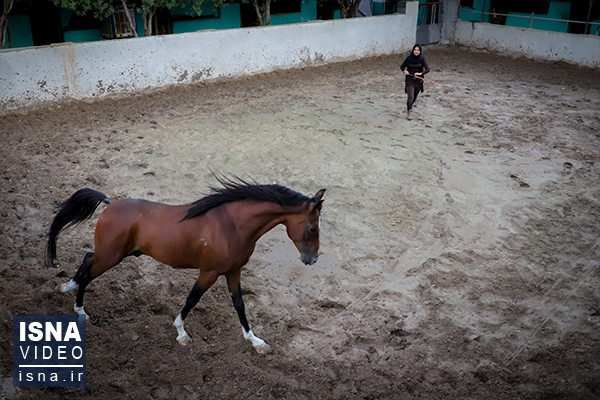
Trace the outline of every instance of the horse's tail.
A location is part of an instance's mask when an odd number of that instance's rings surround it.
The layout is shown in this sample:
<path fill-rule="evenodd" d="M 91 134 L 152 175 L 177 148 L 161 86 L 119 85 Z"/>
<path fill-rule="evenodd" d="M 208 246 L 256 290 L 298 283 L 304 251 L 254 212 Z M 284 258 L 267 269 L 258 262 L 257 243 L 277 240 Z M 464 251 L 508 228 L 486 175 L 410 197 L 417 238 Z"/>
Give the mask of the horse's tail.
<path fill-rule="evenodd" d="M 50 227 L 48 234 L 48 241 L 46 251 L 45 268 L 52 267 L 56 256 L 56 241 L 59 234 L 65 228 L 82 222 L 90 218 L 100 203 L 110 204 L 112 200 L 102 193 L 92 189 L 81 189 L 76 192 L 67 200 L 58 206 L 58 211 Z"/>

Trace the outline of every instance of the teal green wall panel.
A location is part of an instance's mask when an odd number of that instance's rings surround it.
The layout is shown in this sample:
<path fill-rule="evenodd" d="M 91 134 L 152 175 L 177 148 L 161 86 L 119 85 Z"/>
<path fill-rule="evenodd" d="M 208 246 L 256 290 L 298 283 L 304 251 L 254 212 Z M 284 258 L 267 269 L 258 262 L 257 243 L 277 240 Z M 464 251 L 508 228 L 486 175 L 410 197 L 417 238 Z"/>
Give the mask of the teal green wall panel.
<path fill-rule="evenodd" d="M 241 24 L 240 4 L 234 3 L 221 8 L 221 18 L 202 18 L 191 20 L 173 22 L 172 30 L 172 34 L 188 32 L 192 32 L 209 29 L 229 29 L 240 28 Z"/>
<path fill-rule="evenodd" d="M 506 21 L 506 25 L 509 26 L 528 28 L 532 27 L 534 29 L 566 33 L 568 32 L 568 23 L 559 21 L 550 21 L 535 19 L 533 20 L 533 24 L 531 27 L 531 14 L 523 13 L 510 13 Z M 569 19 L 570 11 L 570 3 L 556 2 L 551 2 L 549 6 L 549 11 L 547 15 L 534 15 L 540 17 L 554 19 Z"/>
<path fill-rule="evenodd" d="M 195 17 L 199 15 L 192 9 L 190 4 L 188 4 L 184 7 L 180 8 L 174 8 L 170 10 L 170 14 L 172 17 L 185 16 Z M 218 17 L 218 10 L 205 4 L 201 4 L 201 11 L 200 16 L 211 16 Z"/>
<path fill-rule="evenodd" d="M 272 15 L 271 18 L 271 25 L 279 25 L 297 23 L 303 22 L 301 20 L 301 13 L 289 13 L 291 14 Z"/>
<path fill-rule="evenodd" d="M 102 29 L 91 29 L 89 30 L 75 30 L 67 31 L 63 33 L 64 38 L 64 42 L 80 43 L 83 42 L 99 41 L 102 40 Z"/>
<path fill-rule="evenodd" d="M 485 1 L 485 12 L 491 12 L 490 7 L 491 0 L 474 0 L 472 9 L 468 8 L 461 8 L 460 15 L 460 20 L 470 21 L 474 20 L 480 22 L 489 22 L 491 16 L 487 15 L 483 15 L 483 21 L 482 21 L 482 17 L 481 13 L 484 6 Z"/>
<path fill-rule="evenodd" d="M 598 19 L 590 22 L 594 22 L 596 24 L 591 25 L 590 32 L 591 35 L 595 35 L 598 36 L 600 32 L 600 19 Z"/>
<path fill-rule="evenodd" d="M 300 13 L 283 14 L 273 15 L 271 17 L 271 25 L 277 25 L 297 23 L 312 21 L 317 19 L 317 0 L 302 0 Z"/>
<path fill-rule="evenodd" d="M 66 9 L 61 9 L 60 11 L 61 27 L 64 27 L 68 25 L 70 17 L 74 12 L 74 11 Z"/>
<path fill-rule="evenodd" d="M 20 15 L 10 16 L 9 14 L 8 19 L 9 23 L 12 46 L 14 48 L 26 47 L 33 46 L 33 39 L 31 31 L 30 22 L 29 17 L 25 15 Z M 5 46 L 9 48 L 9 41 L 7 36 Z"/>
<path fill-rule="evenodd" d="M 571 4 L 568 2 L 562 2 L 554 1 L 549 3 L 549 10 L 547 15 L 535 14 L 536 19 L 531 22 L 531 14 L 527 13 L 523 13 L 509 12 L 505 25 L 509 26 L 525 28 L 531 28 L 539 30 L 567 33 L 569 30 L 569 22 L 540 20 L 539 18 L 558 19 L 568 20 L 570 16 Z M 473 8 L 461 8 L 460 19 L 466 21 L 470 21 L 474 20 L 480 22 L 482 21 L 481 15 L 484 4 L 484 0 L 474 0 Z M 485 12 L 490 13 L 494 11 L 490 9 L 491 0 L 485 0 Z M 490 15 L 484 15 L 483 22 L 490 22 Z M 597 31 L 597 27 L 592 27 L 592 35 Z"/>
<path fill-rule="evenodd" d="M 102 29 L 88 29 L 86 30 L 69 30 L 63 32 L 63 38 L 64 42 L 78 43 L 85 42 L 97 41 L 102 40 Z M 69 25 L 70 20 L 74 13 L 72 10 L 65 9 L 61 9 L 60 11 L 61 27 L 64 28 Z"/>
<path fill-rule="evenodd" d="M 135 13 L 136 17 L 137 31 L 139 37 L 143 37 L 145 35 L 145 31 L 144 20 L 143 15 L 137 12 L 137 8 Z"/>

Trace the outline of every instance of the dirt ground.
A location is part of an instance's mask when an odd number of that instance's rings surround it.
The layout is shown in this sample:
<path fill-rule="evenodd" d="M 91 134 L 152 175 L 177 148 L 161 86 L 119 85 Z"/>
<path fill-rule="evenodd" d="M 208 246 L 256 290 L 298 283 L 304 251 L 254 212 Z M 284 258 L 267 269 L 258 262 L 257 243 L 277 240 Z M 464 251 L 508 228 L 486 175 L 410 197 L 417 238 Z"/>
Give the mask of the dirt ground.
<path fill-rule="evenodd" d="M 135 96 L 49 105 L 5 112 L 0 118 L 0 398 L 15 399 L 217 399 L 456 399 L 473 398 L 517 399 L 600 398 L 600 75 L 598 71 L 560 63 L 543 63 L 450 47 L 427 47 L 423 49 L 438 85 L 428 84 L 415 109 L 416 120 L 407 121 L 400 64 L 403 54 L 141 93 Z M 92 250 L 95 219 L 61 234 L 58 243 L 59 268 L 42 269 L 46 233 L 56 205 L 81 187 L 95 188 L 114 198 L 142 198 L 174 204 L 193 202 L 217 184 L 210 171 L 250 177 L 261 183 L 277 182 L 309 196 L 326 187 L 321 236 L 321 258 L 314 266 L 304 266 L 282 226 L 263 236 L 241 279 L 252 331 L 271 345 L 273 351 L 262 357 L 245 341 L 223 277 L 202 299 L 186 320 L 186 329 L 194 341 L 187 347 L 178 345 L 173 324 L 197 275 L 194 271 L 175 270 L 146 257 L 130 258 L 89 285 L 84 304 L 90 318 L 87 327 L 87 388 L 12 388 L 12 314 L 72 313 L 75 293 L 53 294 L 56 284 L 69 281 L 86 252 Z"/>

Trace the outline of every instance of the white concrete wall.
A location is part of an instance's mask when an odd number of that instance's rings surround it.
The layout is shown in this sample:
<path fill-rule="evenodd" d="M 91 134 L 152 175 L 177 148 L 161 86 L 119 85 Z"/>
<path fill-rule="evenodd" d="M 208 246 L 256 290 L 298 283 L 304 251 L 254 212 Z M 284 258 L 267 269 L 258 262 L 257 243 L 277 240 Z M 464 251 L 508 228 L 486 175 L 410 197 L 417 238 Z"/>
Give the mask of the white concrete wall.
<path fill-rule="evenodd" d="M 321 21 L 299 24 L 227 30 L 218 30 L 121 40 L 57 45 L 0 51 L 0 110 L 54 100 L 92 98 L 118 93 L 127 93 L 174 84 L 190 83 L 222 77 L 233 77 L 284 69 L 408 51 L 415 42 L 417 2 L 410 2 L 407 6 L 406 14 L 400 14 L 343 20 Z"/>
<path fill-rule="evenodd" d="M 561 61 L 600 69 L 600 37 L 596 36 L 552 32 L 475 22 L 474 27 L 470 21 L 457 21 L 454 36 L 455 43 L 479 49 L 486 49 L 490 51 L 506 54 L 515 54 L 524 56 L 529 58 L 553 61 Z"/>

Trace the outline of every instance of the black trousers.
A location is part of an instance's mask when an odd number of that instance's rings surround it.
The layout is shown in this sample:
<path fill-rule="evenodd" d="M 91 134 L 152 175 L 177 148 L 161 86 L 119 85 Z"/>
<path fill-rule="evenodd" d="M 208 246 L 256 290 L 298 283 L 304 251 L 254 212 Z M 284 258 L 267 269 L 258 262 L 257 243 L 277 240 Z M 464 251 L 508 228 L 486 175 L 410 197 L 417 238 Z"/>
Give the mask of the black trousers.
<path fill-rule="evenodd" d="M 407 110 L 411 110 L 414 103 L 417 99 L 418 95 L 421 91 L 419 87 L 406 87 L 406 91 L 408 96 L 407 105 Z"/>

